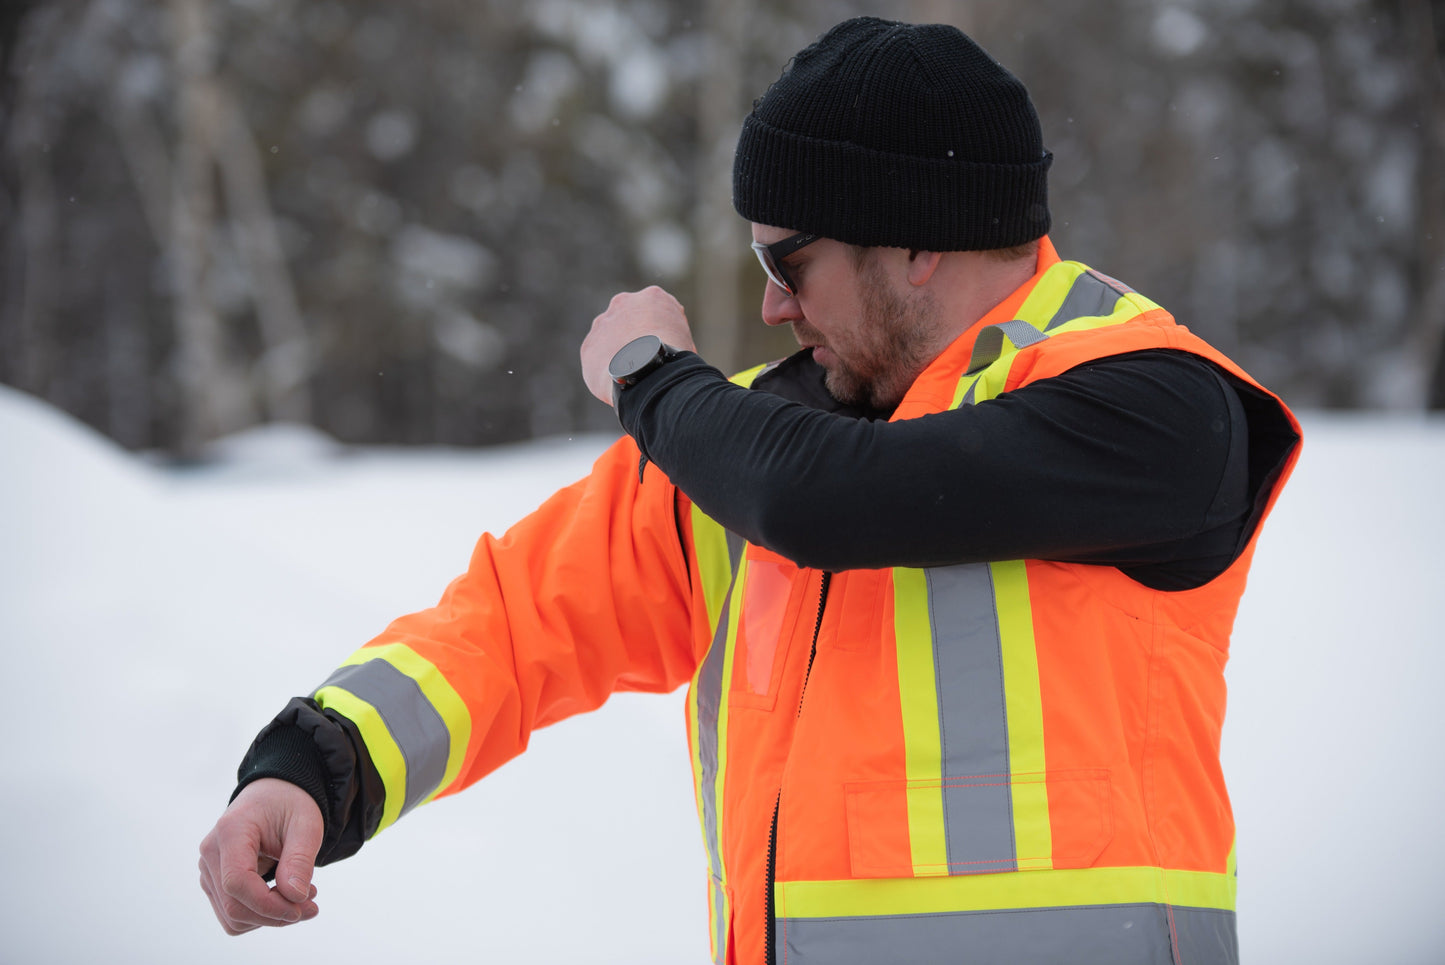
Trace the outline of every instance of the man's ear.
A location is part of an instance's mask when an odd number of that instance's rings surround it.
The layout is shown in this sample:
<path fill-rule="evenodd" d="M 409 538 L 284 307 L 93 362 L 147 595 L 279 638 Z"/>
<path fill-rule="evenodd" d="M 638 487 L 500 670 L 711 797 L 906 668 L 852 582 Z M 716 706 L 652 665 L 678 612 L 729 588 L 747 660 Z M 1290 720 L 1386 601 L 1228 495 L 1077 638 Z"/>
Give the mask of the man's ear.
<path fill-rule="evenodd" d="M 921 286 L 927 283 L 933 276 L 941 262 L 943 256 L 942 252 L 919 250 L 910 250 L 908 257 L 908 281 L 915 286 Z"/>

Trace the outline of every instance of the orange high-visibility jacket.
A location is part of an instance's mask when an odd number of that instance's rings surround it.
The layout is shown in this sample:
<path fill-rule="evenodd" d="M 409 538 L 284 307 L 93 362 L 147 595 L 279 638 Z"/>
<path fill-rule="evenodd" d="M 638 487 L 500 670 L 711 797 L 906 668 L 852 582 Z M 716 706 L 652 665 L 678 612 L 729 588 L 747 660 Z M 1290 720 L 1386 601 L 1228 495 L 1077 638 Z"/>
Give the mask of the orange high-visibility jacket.
<path fill-rule="evenodd" d="M 624 438 L 601 456 L 589 477 L 561 491 L 499 539 L 488 535 L 436 608 L 402 618 L 348 660 L 313 696 L 355 723 L 386 789 L 378 831 L 421 802 L 462 789 L 523 750 L 533 729 L 598 706 L 615 690 L 669 691 L 689 681 L 689 741 L 710 877 L 711 956 L 716 963 L 1043 962 L 1102 963 L 1235 962 L 1234 826 L 1219 761 L 1229 637 L 1259 528 L 1296 456 L 1264 484 L 1254 534 L 1229 570 L 1199 589 L 1163 592 L 1139 585 L 1114 567 L 1033 560 L 821 573 L 744 542 L 705 516 Z M 1077 263 L 1059 261 L 1046 240 L 1036 276 L 950 347 L 913 383 L 894 420 L 974 404 L 1097 358 L 1160 347 L 1197 353 L 1254 386 L 1246 374 L 1144 297 Z"/>

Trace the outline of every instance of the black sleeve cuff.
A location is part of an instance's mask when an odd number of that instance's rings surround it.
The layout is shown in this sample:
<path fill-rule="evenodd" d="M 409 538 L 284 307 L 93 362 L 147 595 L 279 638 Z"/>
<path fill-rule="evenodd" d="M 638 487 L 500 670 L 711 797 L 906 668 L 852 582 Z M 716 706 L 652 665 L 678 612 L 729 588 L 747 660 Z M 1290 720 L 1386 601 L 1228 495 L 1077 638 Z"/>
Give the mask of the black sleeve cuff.
<path fill-rule="evenodd" d="M 327 772 L 321 752 L 309 735 L 297 725 L 273 722 L 256 739 L 238 768 L 237 785 L 231 797 L 232 801 L 248 784 L 263 778 L 277 778 L 299 786 L 315 800 L 323 816 L 327 815 L 330 809 L 326 792 Z"/>
<path fill-rule="evenodd" d="M 710 373 L 711 379 L 726 382 L 726 376 L 693 352 L 682 352 L 675 358 L 617 394 L 616 407 L 618 418 L 623 428 L 635 441 L 644 455 L 650 459 L 644 427 L 645 414 L 658 399 L 676 385 L 694 378 L 705 378 L 699 373 Z"/>
<path fill-rule="evenodd" d="M 282 779 L 301 787 L 318 803 L 325 825 L 323 841 L 316 860 L 319 866 L 353 855 L 378 829 L 384 805 L 384 786 L 352 722 L 332 712 L 322 710 L 311 698 L 294 698 L 273 721 L 262 730 L 248 750 L 238 770 L 238 783 L 231 800 L 247 785 L 266 776 Z"/>

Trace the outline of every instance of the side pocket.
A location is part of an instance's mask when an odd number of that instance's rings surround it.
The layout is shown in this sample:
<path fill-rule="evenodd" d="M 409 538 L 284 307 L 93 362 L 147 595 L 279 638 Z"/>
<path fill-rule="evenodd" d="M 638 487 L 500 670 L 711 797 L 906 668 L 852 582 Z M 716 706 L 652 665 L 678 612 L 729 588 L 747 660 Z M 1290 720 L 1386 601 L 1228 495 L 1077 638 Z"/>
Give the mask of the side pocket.
<path fill-rule="evenodd" d="M 957 776 L 936 780 L 897 780 L 844 784 L 851 870 L 855 878 L 927 877 L 1046 869 L 1089 868 L 1113 837 L 1110 773 L 1107 769 L 1079 769 L 1038 774 Z M 1049 854 L 1018 854 L 1015 845 L 1020 829 L 1028 830 L 1027 840 L 1049 840 L 1051 845 Z"/>

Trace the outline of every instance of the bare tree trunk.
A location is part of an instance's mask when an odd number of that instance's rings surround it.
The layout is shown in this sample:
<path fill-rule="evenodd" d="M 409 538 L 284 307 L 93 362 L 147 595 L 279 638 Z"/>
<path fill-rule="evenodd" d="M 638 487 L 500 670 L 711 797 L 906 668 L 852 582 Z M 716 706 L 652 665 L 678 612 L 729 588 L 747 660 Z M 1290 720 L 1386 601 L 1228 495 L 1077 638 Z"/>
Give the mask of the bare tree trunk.
<path fill-rule="evenodd" d="M 743 59 L 743 33 L 751 8 L 750 0 L 706 0 L 705 15 L 708 25 L 707 67 L 699 84 L 699 188 L 694 230 L 698 239 L 696 305 L 693 310 L 700 352 L 712 364 L 728 373 L 739 366 L 741 338 L 739 292 L 740 252 L 744 251 L 747 239 L 730 202 L 732 159 L 741 118 L 742 93 L 740 64 Z"/>
<path fill-rule="evenodd" d="M 53 175 L 50 168 L 49 133 L 46 129 L 43 106 L 29 84 L 23 84 L 17 100 L 16 114 L 12 122 L 13 143 L 18 151 L 19 192 L 18 207 L 23 255 L 23 291 L 20 298 L 17 342 L 21 358 L 14 369 L 18 386 L 36 395 L 45 396 L 52 370 L 52 331 L 58 288 L 58 206 Z"/>
<path fill-rule="evenodd" d="M 23 154 L 26 142 L 21 126 L 34 128 L 34 119 L 25 120 L 19 105 L 24 96 L 26 73 L 17 67 L 16 56 L 27 32 L 34 33 L 33 23 L 26 25 L 34 3 L 30 0 L 15 0 L 0 7 L 0 117 L 7 120 L 0 124 L 0 257 L 6 260 L 0 264 L 0 378 L 20 385 L 29 379 L 27 349 L 23 336 L 31 322 L 26 318 L 24 273 L 28 250 L 23 203 Z"/>
<path fill-rule="evenodd" d="M 113 97 L 107 113 L 138 196 L 142 212 L 159 248 L 166 249 L 173 233 L 171 209 L 172 164 L 159 124 L 142 110 L 118 97 Z"/>
<path fill-rule="evenodd" d="M 215 218 L 212 161 L 219 135 L 220 96 L 214 76 L 215 41 L 207 16 L 207 0 L 169 0 L 179 95 L 176 159 L 173 170 L 169 255 L 175 287 L 175 305 L 178 348 L 176 375 L 183 399 L 182 426 L 179 448 L 183 454 L 194 455 L 206 440 L 254 421 L 247 394 L 227 370 L 221 318 L 210 302 L 206 284 L 210 265 L 210 250 Z"/>
<path fill-rule="evenodd" d="M 254 302 L 265 350 L 257 366 L 262 393 L 270 416 L 304 424 L 311 422 L 311 406 L 306 384 L 313 366 L 312 351 L 286 263 L 285 255 L 267 193 L 262 163 L 256 144 L 235 99 L 223 95 L 222 149 L 217 155 L 230 211 L 236 220 L 241 250 L 248 266 Z"/>
<path fill-rule="evenodd" d="M 1441 173 L 1445 168 L 1445 70 L 1439 32 L 1445 29 L 1431 0 L 1406 0 L 1403 22 L 1407 33 L 1415 39 L 1413 53 L 1423 121 L 1417 179 L 1419 206 L 1416 253 L 1419 260 L 1416 280 L 1419 299 L 1415 312 L 1412 353 L 1424 370 L 1423 402 L 1426 409 L 1445 409 L 1445 183 Z"/>

